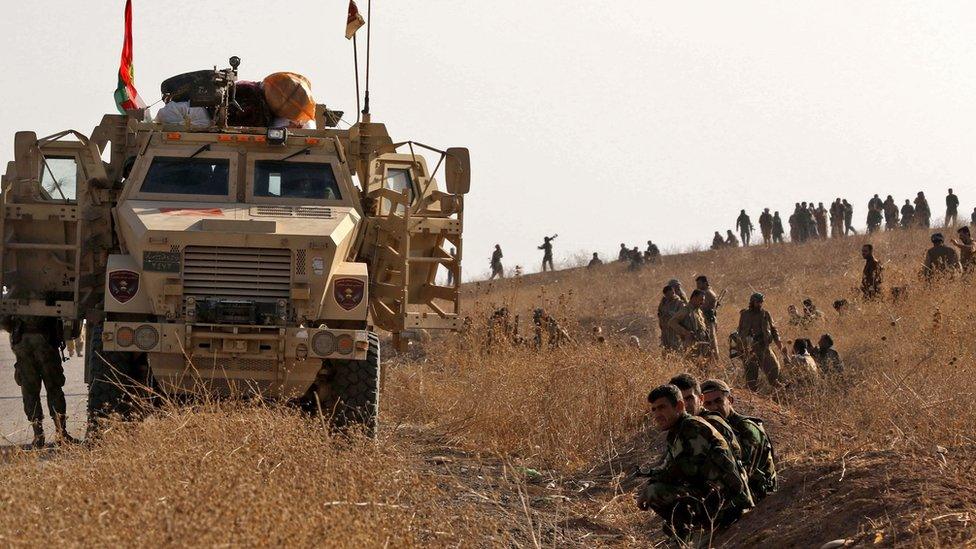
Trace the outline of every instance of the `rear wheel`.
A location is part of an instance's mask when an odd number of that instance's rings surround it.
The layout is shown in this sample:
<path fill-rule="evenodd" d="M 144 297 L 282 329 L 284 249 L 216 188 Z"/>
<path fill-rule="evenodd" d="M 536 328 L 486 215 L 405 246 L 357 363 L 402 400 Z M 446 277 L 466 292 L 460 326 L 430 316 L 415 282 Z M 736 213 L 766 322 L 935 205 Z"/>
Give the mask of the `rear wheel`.
<path fill-rule="evenodd" d="M 369 346 L 365 360 L 353 361 L 333 361 L 329 364 L 327 376 L 320 381 L 316 391 L 319 403 L 311 403 L 324 414 L 332 417 L 333 425 L 339 429 L 361 424 L 368 436 L 375 436 L 378 425 L 379 402 L 380 356 L 379 337 L 371 331 L 368 335 Z"/>
<path fill-rule="evenodd" d="M 145 404 L 145 399 L 151 395 L 149 389 L 151 382 L 145 353 L 107 352 L 103 350 L 102 337 L 102 323 L 89 323 L 86 328 L 86 337 L 88 347 L 85 359 L 88 385 L 88 405 L 89 433 L 96 429 L 98 421 L 112 415 L 119 415 L 126 419 L 132 416 Z"/>

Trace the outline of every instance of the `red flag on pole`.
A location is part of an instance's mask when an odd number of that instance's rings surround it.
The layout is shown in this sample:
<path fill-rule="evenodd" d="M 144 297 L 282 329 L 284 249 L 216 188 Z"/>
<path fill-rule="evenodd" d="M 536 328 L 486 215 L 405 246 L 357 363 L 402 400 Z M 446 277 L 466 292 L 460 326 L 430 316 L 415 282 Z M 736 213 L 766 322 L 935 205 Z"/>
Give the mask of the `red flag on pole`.
<path fill-rule="evenodd" d="M 352 39 L 354 36 L 357 30 L 365 24 L 364 18 L 362 17 L 354 0 L 350 0 L 348 8 L 347 23 L 345 34 L 346 39 Z"/>
<path fill-rule="evenodd" d="M 118 110 L 123 114 L 128 110 L 140 109 L 146 106 L 136 90 L 134 83 L 133 49 L 132 42 L 132 11 L 131 0 L 126 0 L 124 16 L 125 22 L 124 39 L 118 76 L 118 85 L 114 95 Z"/>

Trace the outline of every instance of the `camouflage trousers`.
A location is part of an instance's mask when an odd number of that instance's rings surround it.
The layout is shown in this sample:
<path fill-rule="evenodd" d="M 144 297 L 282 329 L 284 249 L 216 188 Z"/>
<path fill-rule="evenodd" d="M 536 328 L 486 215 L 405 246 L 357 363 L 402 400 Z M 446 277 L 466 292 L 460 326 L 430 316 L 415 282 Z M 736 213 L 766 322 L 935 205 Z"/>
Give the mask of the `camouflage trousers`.
<path fill-rule="evenodd" d="M 746 384 L 749 389 L 755 391 L 758 389 L 759 371 L 762 370 L 771 386 L 778 385 L 781 368 L 778 360 L 774 352 L 768 345 L 764 347 L 754 348 L 752 353 L 747 356 L 744 362 Z"/>
<path fill-rule="evenodd" d="M 737 504 L 733 501 L 727 501 L 718 490 L 706 486 L 698 487 L 652 480 L 644 488 L 638 498 L 643 507 L 653 511 L 661 517 L 670 530 L 677 532 L 685 532 L 692 527 L 697 526 L 708 528 L 726 525 L 739 516 L 743 509 L 750 507 L 750 503 Z"/>
<path fill-rule="evenodd" d="M 12 346 L 17 360 L 15 367 L 15 380 L 21 388 L 25 416 L 38 429 L 44 417 L 40 397 L 42 382 L 45 390 L 48 409 L 56 425 L 63 425 L 62 421 L 66 414 L 66 404 L 63 388 L 65 381 L 63 364 L 57 349 L 52 346 L 45 335 L 31 333 L 23 334 L 21 341 Z"/>

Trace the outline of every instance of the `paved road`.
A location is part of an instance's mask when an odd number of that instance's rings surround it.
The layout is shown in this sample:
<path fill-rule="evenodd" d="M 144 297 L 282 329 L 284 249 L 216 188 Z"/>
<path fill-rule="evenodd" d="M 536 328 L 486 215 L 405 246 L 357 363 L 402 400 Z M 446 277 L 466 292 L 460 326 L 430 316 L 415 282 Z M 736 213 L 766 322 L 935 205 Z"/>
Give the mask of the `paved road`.
<path fill-rule="evenodd" d="M 9 345 L 9 336 L 5 332 L 0 334 L 0 446 L 29 443 L 32 438 L 32 431 L 24 413 L 19 387 L 14 380 L 14 369 L 15 357 Z M 84 370 L 83 359 L 75 357 L 65 364 L 66 384 L 64 390 L 66 394 L 69 432 L 74 436 L 80 438 L 84 435 L 86 419 L 87 387 L 84 382 Z M 53 421 L 48 416 L 44 392 L 42 389 L 42 400 L 45 416 L 45 432 L 49 442 L 54 440 L 55 431 Z"/>

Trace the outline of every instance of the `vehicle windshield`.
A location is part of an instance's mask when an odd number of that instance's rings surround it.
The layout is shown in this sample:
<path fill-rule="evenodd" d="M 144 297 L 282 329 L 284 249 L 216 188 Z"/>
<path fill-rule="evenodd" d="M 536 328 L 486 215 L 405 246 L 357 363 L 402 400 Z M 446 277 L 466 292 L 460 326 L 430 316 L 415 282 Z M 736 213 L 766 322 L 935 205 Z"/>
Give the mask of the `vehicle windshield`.
<path fill-rule="evenodd" d="M 267 160 L 255 162 L 255 174 L 253 193 L 255 197 L 313 199 L 337 200 L 341 199 L 339 187 L 331 165 L 327 163 L 315 163 Z"/>
<path fill-rule="evenodd" d="M 215 196 L 226 196 L 229 192 L 229 159 L 156 157 L 152 163 L 140 189 L 144 193 L 177 194 Z"/>

